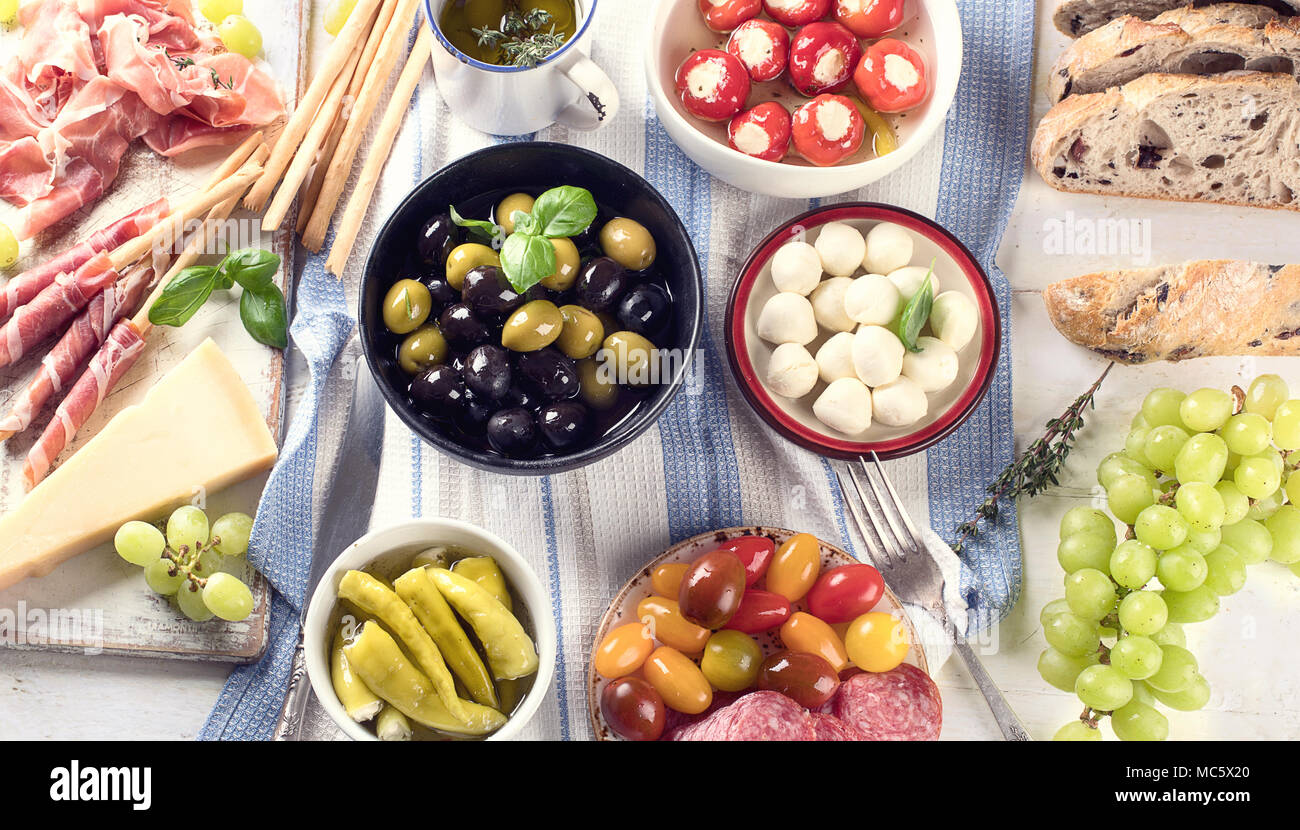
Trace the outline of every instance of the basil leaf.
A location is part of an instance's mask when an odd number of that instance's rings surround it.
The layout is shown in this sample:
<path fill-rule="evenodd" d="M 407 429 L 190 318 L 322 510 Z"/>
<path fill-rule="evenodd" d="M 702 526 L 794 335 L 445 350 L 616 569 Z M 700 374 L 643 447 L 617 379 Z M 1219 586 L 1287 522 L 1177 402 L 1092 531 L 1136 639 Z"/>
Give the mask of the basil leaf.
<path fill-rule="evenodd" d="M 152 324 L 176 327 L 184 325 L 208 299 L 217 283 L 216 268 L 209 266 L 193 266 L 180 271 L 163 290 L 157 301 L 150 308 L 148 318 Z"/>
<path fill-rule="evenodd" d="M 228 288 L 237 283 L 247 290 L 256 290 L 272 285 L 274 276 L 279 270 L 281 259 L 278 255 L 265 250 L 249 248 L 233 252 L 227 255 L 217 267 L 217 277 L 221 287 Z"/>
<path fill-rule="evenodd" d="M 276 348 L 283 349 L 287 347 L 287 314 L 284 296 L 280 289 L 272 283 L 259 289 L 245 289 L 240 300 L 240 316 L 246 330 L 257 342 Z"/>
<path fill-rule="evenodd" d="M 470 232 L 490 241 L 495 241 L 501 236 L 502 230 L 498 225 L 490 221 L 469 219 L 462 217 L 453 206 L 449 205 L 449 214 L 455 224 L 461 227 L 467 228 Z"/>
<path fill-rule="evenodd" d="M 511 218 L 514 223 L 515 232 L 530 234 L 536 235 L 537 232 L 534 226 L 534 221 L 532 213 L 520 210 L 516 210 L 511 214 Z"/>
<path fill-rule="evenodd" d="M 555 272 L 556 266 L 555 248 L 549 240 L 541 236 L 516 232 L 507 238 L 500 254 L 502 268 L 508 280 L 515 291 L 521 294 Z"/>
<path fill-rule="evenodd" d="M 585 231 L 597 217 L 597 206 L 589 190 L 572 186 L 561 186 L 546 191 L 535 200 L 531 213 L 530 232 L 550 238 L 569 237 Z"/>
<path fill-rule="evenodd" d="M 923 351 L 917 347 L 917 340 L 931 313 L 933 302 L 932 278 L 934 273 L 934 262 L 933 260 L 923 283 L 914 296 L 908 301 L 899 320 L 897 333 L 904 346 L 911 352 Z"/>

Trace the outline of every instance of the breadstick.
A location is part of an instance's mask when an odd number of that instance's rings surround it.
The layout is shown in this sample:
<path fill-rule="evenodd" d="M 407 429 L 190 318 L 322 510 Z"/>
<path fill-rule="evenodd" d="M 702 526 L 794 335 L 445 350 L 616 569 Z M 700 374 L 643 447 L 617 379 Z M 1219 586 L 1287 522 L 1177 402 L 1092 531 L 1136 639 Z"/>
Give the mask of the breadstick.
<path fill-rule="evenodd" d="M 303 246 L 312 251 L 320 251 L 332 217 L 348 179 L 357 152 L 374 109 L 392 71 L 403 51 L 408 33 L 415 16 L 418 0 L 396 0 L 399 4 L 385 33 L 383 42 L 367 76 L 337 150 L 329 165 L 324 185 L 303 237 Z"/>
<path fill-rule="evenodd" d="M 316 115 L 321 103 L 362 39 L 364 32 L 368 32 L 381 2 L 396 2 L 396 0 L 358 0 L 356 7 L 328 51 L 323 65 L 308 87 L 276 144 L 262 177 L 244 198 L 244 207 L 258 212 L 263 209 Z"/>
<path fill-rule="evenodd" d="M 376 134 L 364 166 L 339 224 L 326 266 L 327 270 L 338 276 L 342 275 L 363 222 L 380 175 L 388 158 L 394 141 L 409 108 L 410 101 L 430 56 L 432 34 L 429 27 L 422 28 L 400 77 Z"/>

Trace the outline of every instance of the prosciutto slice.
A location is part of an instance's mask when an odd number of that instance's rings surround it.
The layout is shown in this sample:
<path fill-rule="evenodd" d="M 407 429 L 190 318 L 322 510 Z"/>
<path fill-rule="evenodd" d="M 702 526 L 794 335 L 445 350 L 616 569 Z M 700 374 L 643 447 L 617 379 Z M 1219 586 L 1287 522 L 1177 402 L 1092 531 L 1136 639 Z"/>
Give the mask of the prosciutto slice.
<path fill-rule="evenodd" d="M 155 273 L 153 268 L 141 268 L 126 276 L 95 297 L 42 362 L 36 375 L 26 388 L 13 399 L 10 411 L 0 422 L 0 434 L 11 435 L 27 429 L 40 409 L 53 397 L 76 379 L 78 371 L 89 357 L 104 343 L 113 326 L 138 306 Z"/>
<path fill-rule="evenodd" d="M 17 310 L 11 319 L 0 328 L 0 367 L 9 365 L 20 359 L 26 351 L 58 331 L 96 296 L 120 277 L 113 268 L 107 253 L 100 252 L 72 272 L 62 272 L 28 304 Z"/>
<path fill-rule="evenodd" d="M 24 480 L 29 490 L 37 485 L 48 473 L 55 459 L 72 441 L 76 433 L 86 422 L 121 378 L 134 364 L 144 351 L 145 341 L 129 320 L 122 320 L 113 327 L 106 340 L 58 408 L 51 422 L 28 454 L 24 467 Z"/>

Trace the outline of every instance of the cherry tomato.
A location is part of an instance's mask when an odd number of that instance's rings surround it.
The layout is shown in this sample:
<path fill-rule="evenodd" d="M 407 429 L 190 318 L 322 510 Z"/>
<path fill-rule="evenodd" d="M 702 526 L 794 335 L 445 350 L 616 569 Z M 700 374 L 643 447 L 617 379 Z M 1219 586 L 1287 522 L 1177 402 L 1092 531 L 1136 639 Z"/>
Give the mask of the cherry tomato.
<path fill-rule="evenodd" d="M 750 93 L 751 85 L 748 72 L 740 60 L 727 52 L 715 49 L 704 49 L 693 53 L 685 59 L 676 72 L 675 83 L 684 107 L 695 116 L 705 120 L 716 121 L 728 120 L 743 109 Z"/>
<path fill-rule="evenodd" d="M 746 574 L 745 585 L 749 587 L 755 584 L 765 575 L 774 555 L 776 547 L 775 542 L 770 538 L 758 536 L 741 536 L 730 540 L 719 547 L 723 550 L 729 550 L 736 554 L 745 566 Z M 784 108 L 774 102 L 770 102 L 754 108 L 749 112 L 755 112 L 765 107 L 774 106 L 784 111 Z M 786 142 L 788 147 L 788 127 Z"/>
<path fill-rule="evenodd" d="M 723 33 L 731 31 L 744 22 L 757 16 L 761 11 L 761 0 L 699 0 L 699 7 L 707 25 L 713 31 Z"/>
<path fill-rule="evenodd" d="M 745 566 L 734 552 L 723 550 L 715 550 L 700 556 L 689 568 L 682 579 L 678 601 L 682 615 L 688 620 L 709 629 L 722 628 L 736 612 L 745 590 Z"/>
<path fill-rule="evenodd" d="M 758 82 L 774 80 L 783 73 L 788 65 L 790 38 L 785 29 L 772 21 L 757 19 L 743 22 L 731 33 L 726 46 L 728 52 L 738 58 L 746 68 L 752 80 Z"/>
<path fill-rule="evenodd" d="M 799 107 L 793 115 L 792 134 L 794 148 L 806 159 L 816 166 L 829 166 L 834 165 L 854 154 L 862 146 L 865 135 L 865 122 L 861 114 L 851 100 L 844 96 L 824 94 Z"/>
<path fill-rule="evenodd" d="M 840 680 L 836 673 L 825 659 L 813 654 L 783 651 L 769 656 L 761 665 L 758 678 L 758 686 L 760 690 L 776 691 L 789 697 L 806 708 L 814 709 L 827 703 L 839 688 Z"/>
<path fill-rule="evenodd" d="M 653 591 L 659 596 L 675 599 L 679 595 L 681 580 L 690 565 L 686 563 L 665 563 L 656 568 L 652 573 L 651 580 Z"/>
<path fill-rule="evenodd" d="M 912 109 L 924 101 L 929 91 L 924 61 L 917 52 L 901 41 L 885 38 L 871 45 L 862 55 L 853 76 L 859 92 L 875 110 L 885 113 L 897 113 Z"/>
<path fill-rule="evenodd" d="M 845 645 L 849 658 L 857 667 L 870 672 L 887 672 L 899 666 L 907 656 L 910 647 L 905 626 L 900 620 L 886 612 L 872 612 L 859 617 L 852 622 L 845 637 Z"/>
<path fill-rule="evenodd" d="M 837 20 L 859 37 L 870 39 L 878 38 L 894 30 L 903 23 L 904 15 L 904 0 L 834 0 L 834 14 Z"/>
<path fill-rule="evenodd" d="M 791 613 L 791 604 L 784 596 L 768 591 L 756 589 L 750 589 L 745 592 L 737 611 L 724 628 L 749 634 L 756 634 L 779 627 L 788 619 Z"/>
<path fill-rule="evenodd" d="M 715 633 L 708 639 L 700 667 L 702 672 L 715 689 L 730 692 L 739 692 L 754 686 L 763 657 L 761 649 L 756 641 L 746 634 L 732 630 L 724 630 Z"/>
<path fill-rule="evenodd" d="M 660 597 L 647 597 L 638 604 L 637 611 L 638 620 L 647 625 L 652 636 L 662 643 L 687 654 L 695 655 L 700 653 L 709 639 L 710 631 L 687 620 L 681 614 L 678 602 Z"/>
<path fill-rule="evenodd" d="M 600 701 L 601 713 L 612 731 L 623 739 L 631 741 L 655 741 L 662 735 L 666 722 L 666 711 L 664 701 L 658 692 L 646 681 L 636 677 L 625 677 L 608 683 L 602 691 Z"/>
<path fill-rule="evenodd" d="M 788 71 L 791 84 L 802 94 L 809 97 L 841 90 L 849 84 L 862 52 L 857 38 L 842 25 L 832 22 L 815 22 L 807 25 L 796 31 L 791 42 Z"/>
<path fill-rule="evenodd" d="M 824 18 L 830 12 L 831 0 L 763 0 L 763 6 L 768 15 L 781 24 L 788 27 L 798 27 Z"/>
<path fill-rule="evenodd" d="M 802 532 L 791 537 L 776 550 L 766 576 L 766 588 L 770 591 L 781 595 L 793 603 L 801 599 L 813 585 L 819 574 L 821 557 L 820 542 L 816 537 Z"/>
<path fill-rule="evenodd" d="M 824 621 L 808 613 L 800 611 L 795 613 L 781 627 L 780 635 L 782 642 L 790 651 L 815 654 L 824 658 L 837 673 L 846 667 L 849 661 L 843 642 L 833 629 Z"/>
<path fill-rule="evenodd" d="M 661 646 L 652 653 L 645 663 L 643 672 L 647 681 L 663 699 L 667 707 L 685 714 L 698 714 L 705 711 L 712 702 L 712 689 L 709 682 L 696 664 L 680 652 L 667 646 Z"/>
<path fill-rule="evenodd" d="M 615 627 L 606 636 L 597 649 L 593 663 L 597 673 L 606 678 L 617 678 L 633 673 L 641 666 L 654 649 L 654 642 L 646 626 L 639 622 L 632 622 Z"/>
<path fill-rule="evenodd" d="M 872 610 L 883 595 L 883 581 L 877 569 L 867 564 L 851 564 L 835 568 L 821 575 L 809 592 L 806 599 L 809 612 L 824 621 L 833 624 L 848 622 Z"/>

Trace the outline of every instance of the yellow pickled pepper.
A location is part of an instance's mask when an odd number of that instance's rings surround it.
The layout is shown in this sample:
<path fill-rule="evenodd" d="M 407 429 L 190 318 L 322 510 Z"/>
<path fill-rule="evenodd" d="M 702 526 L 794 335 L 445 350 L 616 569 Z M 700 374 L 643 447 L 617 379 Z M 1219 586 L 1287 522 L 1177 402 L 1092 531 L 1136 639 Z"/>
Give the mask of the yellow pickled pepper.
<path fill-rule="evenodd" d="M 451 570 L 477 583 L 486 589 L 509 610 L 513 611 L 513 602 L 504 576 L 495 560 L 488 556 L 462 558 L 453 564 Z"/>
<path fill-rule="evenodd" d="M 398 595 L 410 608 L 441 651 L 444 659 L 475 701 L 494 708 L 500 708 L 491 677 L 473 645 L 457 620 L 454 613 L 429 576 L 424 567 L 418 567 L 410 570 L 395 581 L 394 586 Z"/>
<path fill-rule="evenodd" d="M 376 721 L 376 733 L 381 741 L 410 741 L 413 731 L 409 721 L 401 712 L 390 704 L 385 704 Z"/>
<path fill-rule="evenodd" d="M 516 617 L 486 589 L 474 581 L 446 569 L 430 568 L 428 572 L 441 594 L 460 616 L 468 622 L 485 650 L 489 666 L 497 679 L 509 679 L 527 676 L 537 671 L 539 660 L 534 643 Z"/>
<path fill-rule="evenodd" d="M 351 719 L 359 723 L 372 719 L 379 713 L 383 706 L 383 701 L 370 690 L 353 672 L 343 651 L 344 646 L 343 625 L 333 638 L 331 653 L 331 680 L 336 695 Z"/>

